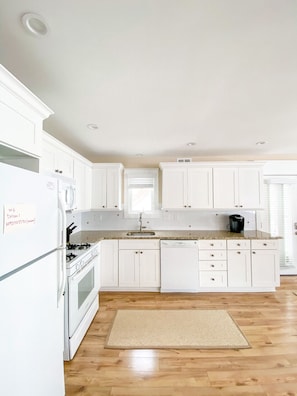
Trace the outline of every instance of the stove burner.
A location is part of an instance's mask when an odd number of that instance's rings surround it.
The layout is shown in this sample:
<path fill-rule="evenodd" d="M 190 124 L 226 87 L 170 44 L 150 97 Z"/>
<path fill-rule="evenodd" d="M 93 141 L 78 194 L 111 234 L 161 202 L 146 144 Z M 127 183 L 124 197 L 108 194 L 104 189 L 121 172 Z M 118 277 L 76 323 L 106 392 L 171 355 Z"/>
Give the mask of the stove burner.
<path fill-rule="evenodd" d="M 67 244 L 67 249 L 70 250 L 84 250 L 89 248 L 92 246 L 88 243 L 83 243 L 79 244 Z"/>
<path fill-rule="evenodd" d="M 78 256 L 72 253 L 68 253 L 70 254 L 66 254 L 66 262 L 70 262 L 72 260 L 76 257 Z"/>

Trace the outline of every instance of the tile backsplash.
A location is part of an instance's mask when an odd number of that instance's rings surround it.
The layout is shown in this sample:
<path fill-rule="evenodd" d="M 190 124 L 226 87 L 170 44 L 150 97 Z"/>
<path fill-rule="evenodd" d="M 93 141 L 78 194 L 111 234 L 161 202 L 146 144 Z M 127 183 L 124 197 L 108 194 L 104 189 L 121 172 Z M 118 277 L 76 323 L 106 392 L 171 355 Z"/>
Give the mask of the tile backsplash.
<path fill-rule="evenodd" d="M 161 230 L 229 230 L 229 215 L 237 213 L 236 211 L 228 212 L 202 211 L 191 211 L 187 212 L 181 211 L 160 211 L 155 218 L 143 216 L 143 225 L 146 229 Z M 119 212 L 115 211 L 87 211 L 85 212 L 75 212 L 67 214 L 67 225 L 73 222 L 77 225 L 76 232 L 83 230 L 135 230 L 139 228 L 138 218 L 126 218 L 123 211 Z M 240 211 L 240 213 L 245 219 L 245 230 L 256 230 L 256 211 Z"/>

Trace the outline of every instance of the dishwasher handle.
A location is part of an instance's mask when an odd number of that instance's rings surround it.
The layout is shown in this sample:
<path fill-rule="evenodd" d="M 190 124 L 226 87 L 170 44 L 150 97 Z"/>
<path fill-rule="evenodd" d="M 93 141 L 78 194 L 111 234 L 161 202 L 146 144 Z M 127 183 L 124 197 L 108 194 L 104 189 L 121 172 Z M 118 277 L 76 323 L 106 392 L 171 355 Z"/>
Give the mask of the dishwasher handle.
<path fill-rule="evenodd" d="M 182 248 L 197 247 L 198 245 L 198 241 L 196 240 L 161 240 L 161 248 Z"/>

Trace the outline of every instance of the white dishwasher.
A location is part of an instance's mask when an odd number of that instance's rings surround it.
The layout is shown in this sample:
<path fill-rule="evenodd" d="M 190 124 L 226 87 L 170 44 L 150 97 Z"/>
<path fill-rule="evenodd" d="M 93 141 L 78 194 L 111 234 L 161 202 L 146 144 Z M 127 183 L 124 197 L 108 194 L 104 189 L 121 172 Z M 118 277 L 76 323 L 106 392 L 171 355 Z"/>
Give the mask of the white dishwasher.
<path fill-rule="evenodd" d="M 161 292 L 197 292 L 199 285 L 199 275 L 198 252 L 198 241 L 192 240 L 161 240 Z"/>

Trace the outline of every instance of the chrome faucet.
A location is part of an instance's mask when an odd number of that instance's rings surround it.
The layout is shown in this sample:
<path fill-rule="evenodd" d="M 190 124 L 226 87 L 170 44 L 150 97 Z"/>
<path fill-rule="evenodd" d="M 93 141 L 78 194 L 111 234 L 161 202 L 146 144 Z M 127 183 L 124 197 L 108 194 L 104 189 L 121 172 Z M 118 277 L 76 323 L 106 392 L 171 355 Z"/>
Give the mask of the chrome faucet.
<path fill-rule="evenodd" d="M 142 221 L 143 220 L 142 217 L 143 213 L 141 211 L 139 214 L 139 220 L 138 218 L 139 226 L 139 230 L 141 233 L 143 229 L 147 227 L 143 226 Z"/>

